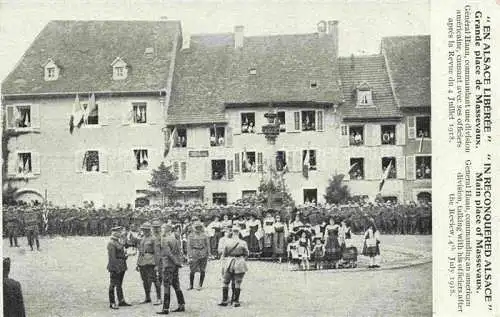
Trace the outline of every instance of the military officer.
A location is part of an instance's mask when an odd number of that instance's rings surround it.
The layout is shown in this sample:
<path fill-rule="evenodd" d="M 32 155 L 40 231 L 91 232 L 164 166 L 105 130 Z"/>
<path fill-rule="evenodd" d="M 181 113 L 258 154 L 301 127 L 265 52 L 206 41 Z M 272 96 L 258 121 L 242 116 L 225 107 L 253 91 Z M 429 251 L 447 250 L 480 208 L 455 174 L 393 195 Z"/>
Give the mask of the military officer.
<path fill-rule="evenodd" d="M 187 250 L 188 262 L 190 266 L 190 285 L 189 290 L 193 289 L 194 280 L 196 271 L 200 273 L 199 285 L 198 290 L 201 290 L 205 277 L 205 272 L 210 252 L 210 243 L 208 235 L 204 231 L 203 225 L 199 220 L 193 224 L 194 230 L 188 235 L 187 242 Z"/>
<path fill-rule="evenodd" d="M 163 272 L 164 294 L 163 306 L 162 311 L 156 313 L 160 315 L 165 315 L 169 314 L 170 300 L 170 287 L 174 288 L 177 297 L 178 307 L 174 312 L 185 312 L 185 302 L 183 294 L 180 288 L 179 273 L 179 269 L 182 265 L 183 258 L 180 241 L 176 237 L 170 224 L 162 224 L 162 231 L 163 233 L 161 243 L 161 248 Z"/>
<path fill-rule="evenodd" d="M 34 250 L 33 248 L 33 244 L 36 243 L 37 250 L 39 251 L 40 249 L 40 244 L 38 236 L 39 235 L 38 220 L 38 216 L 36 212 L 34 210 L 30 209 L 29 211 L 24 214 L 24 219 L 27 238 L 28 239 L 28 243 L 32 251 Z"/>
<path fill-rule="evenodd" d="M 145 222 L 141 227 L 143 235 L 138 245 L 138 254 L 137 265 L 136 270 L 140 272 L 141 277 L 145 294 L 145 300 L 141 304 L 147 303 L 151 303 L 150 291 L 151 293 L 151 287 L 155 280 L 155 240 L 151 234 L 151 225 L 149 222 Z"/>
<path fill-rule="evenodd" d="M 6 216 L 6 227 L 9 239 L 10 245 L 10 247 L 19 247 L 18 242 L 19 229 L 20 227 L 19 219 L 16 213 L 12 207 L 9 207 Z"/>
<path fill-rule="evenodd" d="M 155 302 L 155 305 L 161 305 L 161 287 L 163 279 L 162 277 L 163 273 L 162 274 L 161 253 L 161 222 L 158 220 L 154 220 L 152 223 L 152 236 L 155 241 L 155 279 L 154 281 L 157 298 L 157 302 Z"/>
<path fill-rule="evenodd" d="M 125 273 L 127 269 L 126 257 L 124 246 L 120 240 L 122 228 L 120 227 L 114 227 L 111 231 L 111 235 L 110 240 L 107 245 L 108 257 L 108 262 L 107 269 L 110 274 L 109 297 L 109 304 L 111 309 L 118 309 L 119 306 L 132 306 L 125 302 L 122 286 Z M 118 305 L 115 303 L 115 288 L 118 299 Z"/>

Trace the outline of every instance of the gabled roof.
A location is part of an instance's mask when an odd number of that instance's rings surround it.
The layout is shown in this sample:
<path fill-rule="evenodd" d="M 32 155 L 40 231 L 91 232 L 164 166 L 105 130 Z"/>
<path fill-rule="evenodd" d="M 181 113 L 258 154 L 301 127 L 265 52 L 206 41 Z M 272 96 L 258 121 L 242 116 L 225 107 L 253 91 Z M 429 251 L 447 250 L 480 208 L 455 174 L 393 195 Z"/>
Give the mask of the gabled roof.
<path fill-rule="evenodd" d="M 403 116 L 396 104 L 391 88 L 388 74 L 385 65 L 384 57 L 381 55 L 370 55 L 368 56 L 359 56 L 343 57 L 339 58 L 339 66 L 344 97 L 344 102 L 338 109 L 344 119 L 352 119 L 395 118 Z M 361 87 L 369 87 L 372 92 L 373 106 L 361 107 L 357 107 L 357 99 L 356 90 Z"/>
<path fill-rule="evenodd" d="M 406 36 L 386 37 L 382 39 L 382 54 L 384 54 L 387 60 L 388 67 L 398 103 L 400 107 L 431 107 L 430 70 L 430 35 L 422 35 L 420 36 Z"/>
<path fill-rule="evenodd" d="M 340 88 L 338 84 L 338 75 L 335 52 L 336 40 L 329 33 L 322 37 L 317 33 L 305 34 L 244 37 L 243 47 L 235 50 L 231 57 L 231 63 L 225 97 L 225 103 L 291 102 L 298 101 L 328 102 L 333 103 L 340 99 Z M 310 88 L 311 80 L 317 80 L 317 88 Z M 248 74 L 251 68 L 256 69 L 256 75 Z"/>
<path fill-rule="evenodd" d="M 180 36 L 180 22 L 176 21 L 50 21 L 33 42 L 14 69 L 7 77 L 2 85 L 2 94 L 29 94 L 102 91 L 116 92 L 155 91 L 165 89 L 168 75 L 172 50 L 176 36 Z M 129 67 L 127 80 L 117 81 L 112 80 L 112 69 L 110 65 L 117 56 L 121 56 L 127 63 Z M 43 65 L 49 58 L 53 58 L 61 69 L 59 79 L 55 81 L 44 81 Z M 155 47 L 155 56 L 151 58 L 145 58 L 144 53 L 146 47 Z"/>
<path fill-rule="evenodd" d="M 225 122 L 223 95 L 229 57 L 234 49 L 231 41 L 217 35 L 204 35 L 202 36 L 191 36 L 190 48 L 181 50 L 176 57 L 175 67 L 171 98 L 167 113 L 167 121 L 168 125 L 183 124 L 195 124 L 217 122 Z"/>

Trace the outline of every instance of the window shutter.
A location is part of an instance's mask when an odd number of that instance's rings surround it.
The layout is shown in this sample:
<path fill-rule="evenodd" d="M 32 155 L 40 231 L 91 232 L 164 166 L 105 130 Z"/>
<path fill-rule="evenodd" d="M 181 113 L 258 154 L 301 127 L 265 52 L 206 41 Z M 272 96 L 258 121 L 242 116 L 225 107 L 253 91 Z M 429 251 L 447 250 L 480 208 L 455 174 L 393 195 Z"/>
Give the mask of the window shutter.
<path fill-rule="evenodd" d="M 108 156 L 106 152 L 101 150 L 101 151 L 98 152 L 99 164 L 99 171 L 105 173 L 109 172 L 108 171 Z"/>
<path fill-rule="evenodd" d="M 294 163 L 295 171 L 298 172 L 302 172 L 303 164 L 303 151 L 301 150 L 297 150 L 296 152 L 295 150 L 294 157 L 295 161 Z"/>
<path fill-rule="evenodd" d="M 405 145 L 406 138 L 405 129 L 405 124 L 403 123 L 398 123 L 396 126 L 395 132 L 396 134 L 396 144 L 399 145 Z"/>
<path fill-rule="evenodd" d="M 348 147 L 349 145 L 349 129 L 348 125 L 342 124 L 340 127 L 340 137 L 341 147 Z"/>
<path fill-rule="evenodd" d="M 31 152 L 32 168 L 32 172 L 34 175 L 38 175 L 41 173 L 40 162 L 40 154 L 37 152 Z"/>
<path fill-rule="evenodd" d="M 136 166 L 137 158 L 134 149 L 130 149 L 132 150 L 126 150 L 125 153 L 122 157 L 124 169 L 125 171 L 130 172 L 137 169 L 137 164 Z M 149 160 L 148 163 L 150 163 Z M 148 155 L 149 157 L 149 152 Z"/>
<path fill-rule="evenodd" d="M 408 135 L 408 139 L 415 139 L 416 137 L 416 117 L 414 116 L 411 116 L 407 117 Z"/>
<path fill-rule="evenodd" d="M 183 161 L 182 163 L 181 161 L 181 179 L 184 180 L 186 179 L 187 169 L 187 162 Z"/>
<path fill-rule="evenodd" d="M 196 136 L 196 131 L 197 130 L 193 129 L 186 128 L 186 146 L 187 148 L 191 148 L 195 145 L 203 146 L 204 147 L 209 146 L 209 136 L 207 139 L 206 134 L 202 134 L 203 139 L 203 141 L 199 140 L 196 140 L 197 135 Z M 199 133 L 197 134 L 201 134 L 202 133 Z"/>
<path fill-rule="evenodd" d="M 406 166 L 404 157 L 396 157 L 396 166 L 397 178 L 400 179 L 405 179 Z"/>
<path fill-rule="evenodd" d="M 34 104 L 30 106 L 31 114 L 31 125 L 33 129 L 40 129 L 40 124 L 41 120 L 40 115 L 40 108 L 38 104 Z"/>
<path fill-rule="evenodd" d="M 235 126 L 233 130 L 233 134 L 236 135 L 242 134 L 241 133 L 241 125 L 242 123 L 241 114 L 237 112 L 234 113 L 228 116 L 232 119 L 231 120 L 230 124 Z"/>
<path fill-rule="evenodd" d="M 160 110 L 156 112 L 154 111 L 152 111 L 151 105 L 147 104 L 146 105 L 146 123 L 149 124 L 154 125 L 158 124 L 161 120 L 162 118 L 161 114 L 163 110 L 161 107 Z"/>
<path fill-rule="evenodd" d="M 415 156 L 407 156 L 406 159 L 406 179 L 411 180 L 415 180 L 416 178 L 416 177 Z"/>
<path fill-rule="evenodd" d="M 294 151 L 288 151 L 286 156 L 287 162 L 286 160 L 287 167 L 289 172 L 293 172 L 295 167 L 294 166 Z"/>
<path fill-rule="evenodd" d="M 320 167 L 324 166 L 320 163 L 323 163 L 322 159 L 320 158 L 323 158 L 319 155 L 322 155 L 322 151 L 316 150 L 315 149 L 316 166 L 316 170 L 320 170 Z"/>
<path fill-rule="evenodd" d="M 84 152 L 82 151 L 76 151 L 75 154 L 75 171 L 78 173 L 82 173 L 83 171 L 83 162 Z"/>
<path fill-rule="evenodd" d="M 11 129 L 14 128 L 15 124 L 14 126 L 14 106 L 10 105 L 6 107 L 8 108 L 7 109 L 6 118 L 7 128 Z"/>
<path fill-rule="evenodd" d="M 258 152 L 257 155 L 257 171 L 259 172 L 263 172 L 263 154 L 262 152 Z"/>
<path fill-rule="evenodd" d="M 7 172 L 8 176 L 14 177 L 17 173 L 17 168 L 19 164 L 18 160 L 19 160 L 18 152 L 11 152 L 9 156 L 10 158 L 8 161 Z"/>
<path fill-rule="evenodd" d="M 226 147 L 232 147 L 233 145 L 233 129 L 230 127 L 226 127 L 225 131 L 226 136 L 225 140 L 226 144 L 225 143 Z"/>
<path fill-rule="evenodd" d="M 211 180 L 212 171 L 211 160 L 206 160 L 205 163 L 205 180 L 207 181 Z"/>
<path fill-rule="evenodd" d="M 239 153 L 235 153 L 234 158 L 234 172 L 236 173 L 240 173 L 240 155 Z"/>
<path fill-rule="evenodd" d="M 109 118 L 108 107 L 104 106 L 104 104 L 99 104 L 97 105 L 98 109 L 98 123 L 102 126 L 110 125 L 109 124 Z"/>
<path fill-rule="evenodd" d="M 365 179 L 369 180 L 380 179 L 381 172 L 381 162 L 380 158 L 370 157 L 372 156 L 368 156 L 364 158 L 364 173 Z"/>
<path fill-rule="evenodd" d="M 173 171 L 175 176 L 179 179 L 180 177 L 179 167 L 179 163 L 178 161 L 174 161 L 173 166 Z"/>
<path fill-rule="evenodd" d="M 381 145 L 381 125 L 375 124 L 370 124 L 371 128 L 371 140 L 370 145 L 376 146 Z"/>
<path fill-rule="evenodd" d="M 322 110 L 318 110 L 320 111 L 317 111 L 317 122 L 316 126 L 318 131 L 323 131 L 324 123 L 324 115 L 323 117 L 324 112 Z"/>
<path fill-rule="evenodd" d="M 296 111 L 295 113 L 294 111 L 294 129 L 292 130 L 299 131 L 300 131 L 300 112 Z"/>
<path fill-rule="evenodd" d="M 232 160 L 227 160 L 226 163 L 227 167 L 227 171 L 228 179 L 231 180 L 234 178 L 234 172 L 233 174 L 234 169 L 234 165 L 233 167 L 234 161 Z"/>
<path fill-rule="evenodd" d="M 285 114 L 285 118 L 286 132 L 288 132 L 293 131 L 295 126 L 294 119 L 294 112 L 290 111 L 286 111 Z"/>

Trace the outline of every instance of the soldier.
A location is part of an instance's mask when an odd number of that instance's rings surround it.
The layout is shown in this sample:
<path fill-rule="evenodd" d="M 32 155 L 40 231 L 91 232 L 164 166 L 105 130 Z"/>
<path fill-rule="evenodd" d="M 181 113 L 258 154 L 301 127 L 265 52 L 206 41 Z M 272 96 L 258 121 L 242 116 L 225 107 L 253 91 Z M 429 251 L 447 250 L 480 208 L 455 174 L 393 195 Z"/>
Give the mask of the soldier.
<path fill-rule="evenodd" d="M 155 280 L 155 248 L 155 240 L 151 234 L 151 225 L 149 222 L 145 222 L 141 227 L 142 233 L 143 231 L 143 236 L 138 245 L 138 254 L 137 265 L 136 270 L 140 272 L 141 278 L 143 283 L 143 287 L 145 292 L 145 300 L 141 304 L 147 303 L 151 303 L 150 291 L 151 293 L 151 287 Z"/>
<path fill-rule="evenodd" d="M 164 293 L 163 310 L 156 313 L 160 315 L 165 315 L 169 314 L 170 300 L 170 287 L 173 287 L 177 297 L 178 307 L 174 312 L 185 312 L 185 302 L 183 294 L 180 288 L 179 273 L 179 269 L 182 265 L 182 252 L 180 242 L 173 233 L 172 226 L 168 224 L 164 224 L 162 226 L 163 236 L 162 234 L 161 248 L 163 272 Z"/>
<path fill-rule="evenodd" d="M 208 236 L 204 232 L 203 224 L 199 221 L 193 224 L 194 229 L 189 235 L 187 239 L 187 250 L 188 262 L 190 266 L 190 285 L 189 290 L 193 289 L 194 280 L 196 271 L 200 273 L 199 285 L 198 290 L 202 288 L 205 276 L 205 272 L 210 252 L 210 244 Z"/>
<path fill-rule="evenodd" d="M 152 223 L 152 236 L 155 241 L 155 277 L 154 281 L 157 298 L 157 300 L 153 305 L 161 305 L 161 287 L 163 280 L 162 275 L 161 252 L 161 222 L 155 219 Z"/>
<path fill-rule="evenodd" d="M 40 248 L 40 244 L 38 236 L 39 235 L 38 220 L 38 216 L 35 211 L 31 210 L 30 208 L 26 214 L 25 212 L 25 226 L 28 243 L 32 251 L 34 250 L 33 247 L 34 241 L 36 244 L 37 249 L 39 252 Z"/>
<path fill-rule="evenodd" d="M 25 310 L 22 290 L 19 282 L 13 279 L 9 278 L 10 268 L 11 267 L 10 258 L 4 258 L 3 261 L 3 316 L 12 317 L 25 317 Z"/>
<path fill-rule="evenodd" d="M 233 232 L 232 239 L 226 240 L 223 252 L 223 259 L 224 263 L 223 268 L 223 278 L 222 297 L 222 301 L 218 306 L 228 306 L 228 299 L 229 285 L 231 281 L 234 281 L 235 286 L 234 293 L 232 297 L 234 301 L 234 307 L 239 307 L 240 305 L 239 301 L 241 290 L 241 285 L 244 276 L 248 269 L 245 260 L 249 255 L 249 250 L 246 242 L 239 237 L 240 230 L 236 225 L 232 229 Z"/>
<path fill-rule="evenodd" d="M 118 309 L 119 306 L 132 306 L 125 302 L 123 292 L 122 285 L 127 266 L 126 262 L 127 256 L 125 252 L 124 245 L 120 242 L 122 227 L 115 227 L 111 229 L 111 236 L 107 246 L 108 256 L 108 262 L 107 269 L 110 273 L 109 298 L 110 309 Z M 115 303 L 115 288 L 118 299 L 118 305 Z"/>
<path fill-rule="evenodd" d="M 18 238 L 20 226 L 19 219 L 16 213 L 12 207 L 9 207 L 6 216 L 6 226 L 9 238 L 10 246 L 11 247 L 16 246 L 14 247 L 19 247 L 18 242 Z"/>

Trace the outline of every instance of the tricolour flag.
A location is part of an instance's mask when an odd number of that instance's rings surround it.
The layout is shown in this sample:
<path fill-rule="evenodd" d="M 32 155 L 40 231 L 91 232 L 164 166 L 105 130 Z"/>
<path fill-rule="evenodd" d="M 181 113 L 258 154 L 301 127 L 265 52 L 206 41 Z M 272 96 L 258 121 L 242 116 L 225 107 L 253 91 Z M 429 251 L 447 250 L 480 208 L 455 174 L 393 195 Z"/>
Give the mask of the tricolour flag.
<path fill-rule="evenodd" d="M 309 150 L 306 150 L 306 153 L 303 162 L 303 166 L 302 170 L 303 172 L 303 176 L 306 178 L 308 178 L 308 176 L 310 165 L 310 159 Z"/>
<path fill-rule="evenodd" d="M 379 185 L 379 193 L 380 193 L 385 183 L 386 178 L 387 179 L 392 168 L 392 160 L 391 160 L 386 168 L 384 172 L 383 177 Z"/>
<path fill-rule="evenodd" d="M 171 151 L 173 147 L 174 143 L 177 138 L 177 131 L 176 126 L 172 131 L 169 138 L 168 138 L 166 143 L 165 146 L 164 154 L 164 158 L 166 158 Z"/>
<path fill-rule="evenodd" d="M 75 125 L 76 126 L 80 127 L 83 120 L 83 112 L 82 112 L 78 94 L 77 94 L 75 98 L 75 100 L 73 104 L 72 111 L 71 116 L 70 114 L 69 129 L 70 133 L 72 134 L 74 130 Z"/>

